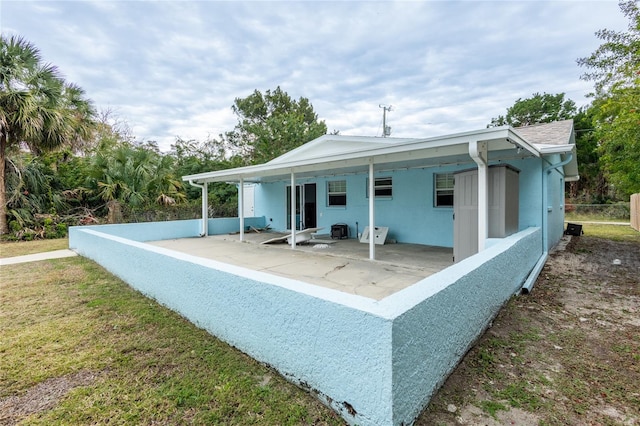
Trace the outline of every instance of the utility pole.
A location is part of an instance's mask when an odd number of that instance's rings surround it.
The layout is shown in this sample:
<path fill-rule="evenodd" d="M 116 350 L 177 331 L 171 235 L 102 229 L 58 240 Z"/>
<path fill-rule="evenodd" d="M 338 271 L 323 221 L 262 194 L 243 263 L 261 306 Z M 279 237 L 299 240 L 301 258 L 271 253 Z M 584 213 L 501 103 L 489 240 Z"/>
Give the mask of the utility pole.
<path fill-rule="evenodd" d="M 379 107 L 383 109 L 383 128 L 382 137 L 388 137 L 391 133 L 391 127 L 386 125 L 386 115 L 387 111 L 392 111 L 392 105 L 388 105 L 379 104 Z"/>

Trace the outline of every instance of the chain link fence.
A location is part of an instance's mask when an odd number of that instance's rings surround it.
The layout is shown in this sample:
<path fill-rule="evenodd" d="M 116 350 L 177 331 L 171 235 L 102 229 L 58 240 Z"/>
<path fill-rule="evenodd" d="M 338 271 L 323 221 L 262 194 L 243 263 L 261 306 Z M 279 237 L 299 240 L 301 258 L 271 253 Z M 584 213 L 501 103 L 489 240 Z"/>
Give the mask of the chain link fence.
<path fill-rule="evenodd" d="M 565 220 L 602 221 L 629 222 L 631 215 L 630 202 L 617 202 L 619 203 L 603 204 L 573 204 L 567 203 L 565 206 Z"/>
<path fill-rule="evenodd" d="M 132 223 L 164 221 L 198 219 L 201 219 L 201 207 L 200 203 L 185 204 L 169 206 L 158 206 L 151 209 L 145 209 L 133 208 L 127 205 L 121 205 L 121 220 L 116 222 Z M 237 203 L 228 203 L 227 204 L 211 205 L 208 206 L 208 218 L 227 217 L 238 217 Z"/>

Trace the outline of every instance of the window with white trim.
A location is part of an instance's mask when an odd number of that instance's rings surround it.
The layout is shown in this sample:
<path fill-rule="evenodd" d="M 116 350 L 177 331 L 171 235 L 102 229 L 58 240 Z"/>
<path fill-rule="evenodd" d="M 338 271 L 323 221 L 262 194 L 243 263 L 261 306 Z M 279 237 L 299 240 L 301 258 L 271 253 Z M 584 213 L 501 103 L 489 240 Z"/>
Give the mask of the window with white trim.
<path fill-rule="evenodd" d="M 452 207 L 454 198 L 454 177 L 453 173 L 438 173 L 434 175 L 434 207 Z"/>
<path fill-rule="evenodd" d="M 328 206 L 346 206 L 347 201 L 346 184 L 346 180 L 339 180 L 335 181 L 327 181 L 327 188 Z"/>
<path fill-rule="evenodd" d="M 391 198 L 393 194 L 392 187 L 392 177 L 382 177 L 380 178 L 375 178 L 374 183 L 374 192 L 376 198 Z M 369 179 L 367 178 L 366 195 L 368 199 L 369 193 Z"/>

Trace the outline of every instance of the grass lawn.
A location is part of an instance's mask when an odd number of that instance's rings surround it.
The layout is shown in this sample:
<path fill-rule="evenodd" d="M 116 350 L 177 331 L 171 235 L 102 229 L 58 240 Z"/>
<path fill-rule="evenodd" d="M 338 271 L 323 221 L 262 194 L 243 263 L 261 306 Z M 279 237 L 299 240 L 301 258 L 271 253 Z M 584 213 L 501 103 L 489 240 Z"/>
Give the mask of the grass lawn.
<path fill-rule="evenodd" d="M 79 257 L 5 266 L 0 269 L 0 399 L 0 424 L 28 424 L 55 425 L 108 423 L 115 424 L 161 424 L 296 425 L 300 424 L 335 425 L 344 424 L 334 413 L 309 394 L 286 381 L 277 373 L 191 324 L 175 313 L 144 297 L 91 261 Z M 61 240 L 24 243 L 2 243 L 2 254 L 7 257 L 30 252 L 37 247 L 44 250 L 60 248 Z"/>
<path fill-rule="evenodd" d="M 3 266 L 0 274 L 0 424 L 29 424 L 52 425 L 111 423 L 115 424 L 344 425 L 343 421 L 311 395 L 286 381 L 276 372 L 208 334 L 176 314 L 143 296 L 90 260 L 79 257 Z M 496 320 L 493 327 L 473 348 L 418 420 L 417 425 L 458 424 L 457 417 L 483 415 L 482 424 L 489 424 L 506 413 L 521 416 L 502 420 L 500 424 L 620 424 L 640 418 L 637 412 L 638 345 L 637 306 L 632 303 L 638 298 L 637 274 L 640 233 L 626 226 L 587 225 L 568 255 L 569 264 L 556 264 L 550 259 L 531 296 L 513 299 Z M 67 239 L 0 244 L 2 258 L 67 247 Z M 611 255 L 623 260 L 623 267 L 611 266 Z M 598 305 L 614 299 L 620 306 Z M 611 412 L 622 417 L 609 423 Z M 534 415 L 534 423 L 524 422 Z"/>
<path fill-rule="evenodd" d="M 582 228 L 585 236 L 590 236 L 608 239 L 615 241 L 638 241 L 640 238 L 640 233 L 629 226 L 617 225 L 593 224 L 584 224 Z"/>
<path fill-rule="evenodd" d="M 68 238 L 62 238 L 60 239 L 34 240 L 35 241 L 0 241 L 0 258 L 12 257 L 37 253 L 64 249 L 68 248 Z"/>

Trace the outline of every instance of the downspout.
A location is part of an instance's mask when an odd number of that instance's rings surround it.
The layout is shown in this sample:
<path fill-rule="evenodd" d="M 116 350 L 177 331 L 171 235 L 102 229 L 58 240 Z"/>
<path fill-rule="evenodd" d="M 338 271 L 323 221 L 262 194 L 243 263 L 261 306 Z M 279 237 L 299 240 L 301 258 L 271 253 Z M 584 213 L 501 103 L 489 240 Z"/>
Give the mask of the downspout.
<path fill-rule="evenodd" d="M 484 250 L 486 240 L 488 236 L 488 151 L 487 142 L 473 141 L 469 143 L 469 154 L 478 166 L 478 252 Z"/>
<path fill-rule="evenodd" d="M 239 219 L 240 241 L 244 241 L 244 233 L 245 229 L 244 220 L 244 179 L 240 176 L 239 187 L 238 201 Z"/>
<path fill-rule="evenodd" d="M 297 226 L 296 207 L 296 185 L 295 174 L 292 169 L 290 179 L 291 177 L 291 185 L 290 198 L 291 202 L 290 206 L 290 210 L 291 220 L 290 218 L 291 226 L 291 249 L 296 249 L 296 230 Z"/>
<path fill-rule="evenodd" d="M 547 177 L 551 172 L 551 171 L 567 164 L 573 159 L 573 153 L 569 153 L 566 159 L 558 163 L 550 165 L 543 169 L 542 180 L 542 193 L 543 208 L 541 209 L 542 213 L 542 249 L 543 253 L 525 281 L 521 289 L 521 294 L 529 294 L 545 264 L 548 257 L 548 179 Z M 547 208 L 544 208 L 546 204 Z"/>
<path fill-rule="evenodd" d="M 208 185 L 206 181 L 202 185 L 194 183 L 193 180 L 189 180 L 189 184 L 202 190 L 202 221 L 200 237 L 206 237 L 208 234 Z"/>
<path fill-rule="evenodd" d="M 370 157 L 369 162 L 369 186 L 368 190 L 369 196 L 369 260 L 375 260 L 375 192 L 374 162 L 374 159 Z"/>

